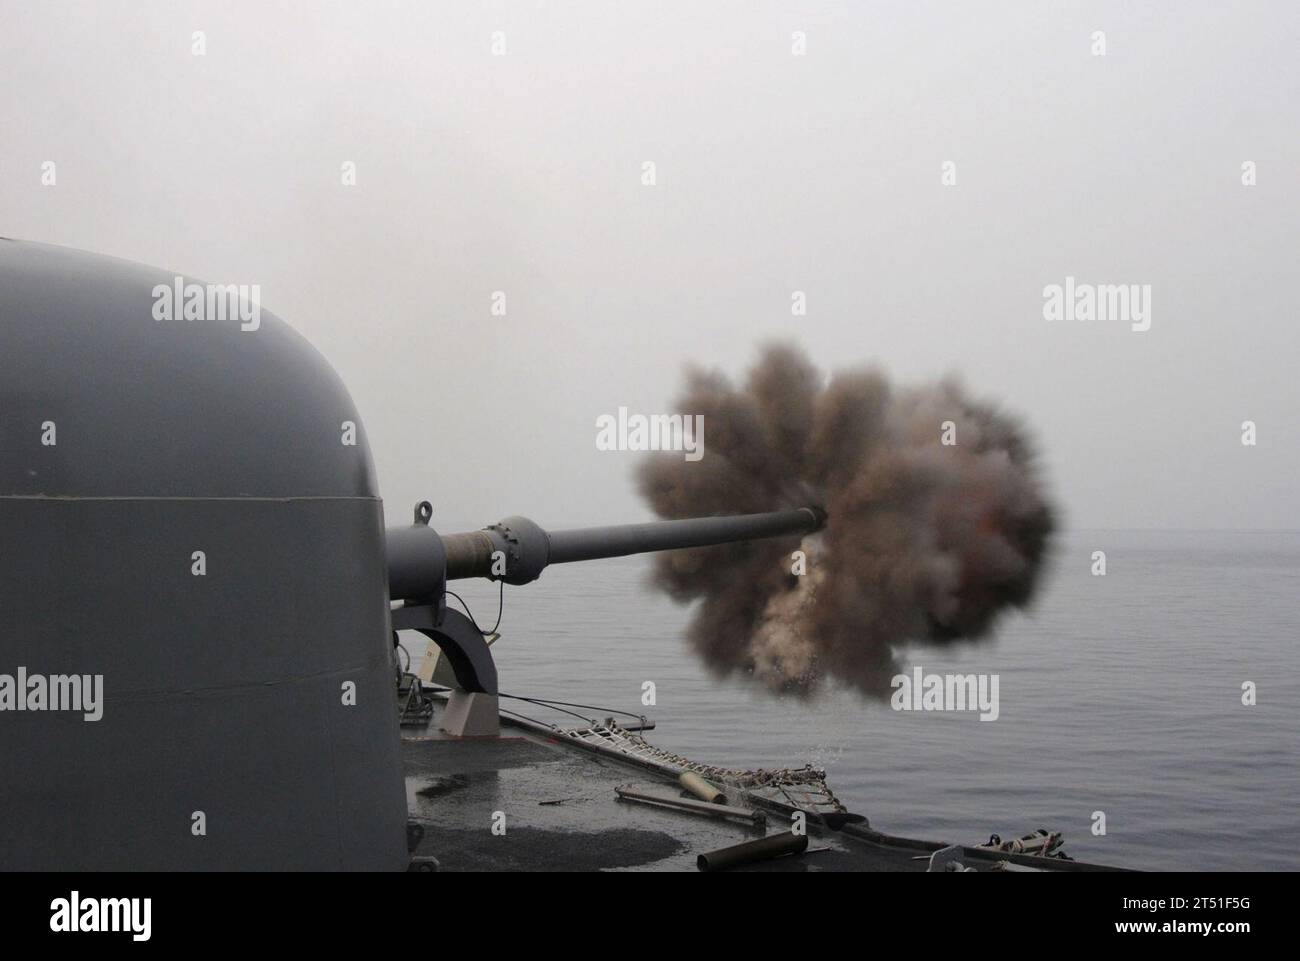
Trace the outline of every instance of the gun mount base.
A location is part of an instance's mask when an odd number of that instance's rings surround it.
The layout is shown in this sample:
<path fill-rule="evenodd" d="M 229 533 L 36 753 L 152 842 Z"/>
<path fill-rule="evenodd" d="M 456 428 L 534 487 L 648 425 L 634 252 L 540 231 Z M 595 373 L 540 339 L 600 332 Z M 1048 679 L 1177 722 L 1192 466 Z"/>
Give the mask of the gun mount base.
<path fill-rule="evenodd" d="M 436 644 L 454 672 L 456 687 L 451 691 L 441 727 L 446 734 L 457 736 L 497 736 L 500 732 L 497 690 L 497 672 L 487 640 L 471 619 L 457 611 L 441 606 L 407 603 L 391 611 L 391 623 L 394 633 L 403 630 L 415 630 Z"/>
<path fill-rule="evenodd" d="M 469 692 L 462 690 L 452 690 L 441 718 L 440 730 L 449 735 L 464 737 L 487 736 L 500 736 L 499 704 L 497 695 L 480 692 Z"/>

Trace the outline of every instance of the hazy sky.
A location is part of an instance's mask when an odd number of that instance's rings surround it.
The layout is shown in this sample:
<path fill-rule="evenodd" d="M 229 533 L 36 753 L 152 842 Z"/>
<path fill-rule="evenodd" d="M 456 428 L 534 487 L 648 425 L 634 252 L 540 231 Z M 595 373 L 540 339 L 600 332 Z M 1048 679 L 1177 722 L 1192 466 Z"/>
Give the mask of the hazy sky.
<path fill-rule="evenodd" d="M 432 499 L 437 518 L 480 525 L 519 512 L 551 525 L 644 518 L 630 478 L 636 454 L 596 451 L 595 419 L 622 406 L 648 413 L 667 410 L 687 360 L 742 373 L 764 339 L 792 337 L 826 367 L 878 362 L 903 382 L 951 372 L 1029 418 L 1069 527 L 1300 528 L 1297 261 L 1300 244 L 1300 5 L 1293 3 L 624 3 L 0 2 L 0 235 L 87 248 L 222 283 L 261 284 L 263 305 L 302 331 L 340 371 L 363 415 L 391 520 L 405 520 L 415 499 Z M 1134 333 L 1126 321 L 1045 321 L 1043 289 L 1070 276 L 1085 284 L 1151 284 L 1151 330 Z M 1242 446 L 1242 421 L 1257 422 L 1257 446 Z M 794 290 L 806 291 L 808 315 L 791 316 Z M 507 316 L 490 315 L 495 290 L 506 292 Z M 341 185 L 343 162 L 356 162 L 356 186 Z M 42 162 L 53 160 L 58 184 L 42 186 Z M 642 185 L 643 162 L 655 162 L 656 186 Z M 955 163 L 956 186 L 941 184 L 943 162 Z M 1093 55 L 1093 31 L 1105 31 L 1106 55 Z M 1255 162 L 1257 185 L 1242 185 L 1244 162 Z M 806 56 L 792 54 L 794 32 L 806 34 Z M 206 55 L 191 52 L 196 30 L 206 32 Z"/>

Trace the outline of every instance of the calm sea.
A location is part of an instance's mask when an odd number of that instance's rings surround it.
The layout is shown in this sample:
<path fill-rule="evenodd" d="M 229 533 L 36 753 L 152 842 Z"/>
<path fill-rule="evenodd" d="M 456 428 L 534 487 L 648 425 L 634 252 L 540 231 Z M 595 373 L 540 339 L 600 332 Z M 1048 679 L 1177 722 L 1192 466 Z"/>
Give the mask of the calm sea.
<path fill-rule="evenodd" d="M 1300 869 L 1300 657 L 1300 532 L 1072 532 L 1059 542 L 1051 575 L 1033 611 L 1008 617 L 992 640 L 963 648 L 915 648 L 903 660 L 934 673 L 997 673 L 1000 677 L 1000 718 L 984 723 L 972 714 L 904 713 L 840 690 L 811 703 L 773 697 L 738 678 L 720 682 L 703 671 L 682 637 L 690 613 L 647 587 L 648 560 L 633 558 L 553 567 L 535 585 L 506 589 L 503 635 L 496 648 L 502 691 L 645 712 L 657 723 L 652 742 L 702 761 L 733 767 L 824 766 L 831 786 L 846 804 L 886 832 L 969 843 L 1046 828 L 1065 832 L 1066 851 L 1075 857 L 1146 869 Z M 496 614 L 496 588 L 484 582 L 454 584 L 486 627 Z M 657 705 L 640 707 L 641 684 L 655 681 Z M 1091 575 L 1093 550 L 1106 551 L 1107 575 Z M 1257 705 L 1242 705 L 1242 684 L 1257 685 Z M 1106 835 L 1091 833 L 1096 811 L 1105 813 Z M 546 712 L 504 701 L 504 706 L 553 719 Z"/>

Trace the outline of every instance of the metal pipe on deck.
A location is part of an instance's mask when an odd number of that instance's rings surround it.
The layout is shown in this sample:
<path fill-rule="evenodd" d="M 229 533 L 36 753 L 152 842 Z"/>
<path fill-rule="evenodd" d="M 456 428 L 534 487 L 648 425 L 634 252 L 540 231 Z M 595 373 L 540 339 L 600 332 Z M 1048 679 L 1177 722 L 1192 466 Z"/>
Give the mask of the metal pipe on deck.
<path fill-rule="evenodd" d="M 728 801 L 724 793 L 696 773 L 689 771 L 685 771 L 679 777 L 679 783 L 687 791 L 696 797 L 708 803 L 726 805 Z"/>
<path fill-rule="evenodd" d="M 808 835 L 785 831 L 774 835 L 701 854 L 697 858 L 697 868 L 703 872 L 724 871 L 780 857 L 804 853 L 808 846 Z"/>

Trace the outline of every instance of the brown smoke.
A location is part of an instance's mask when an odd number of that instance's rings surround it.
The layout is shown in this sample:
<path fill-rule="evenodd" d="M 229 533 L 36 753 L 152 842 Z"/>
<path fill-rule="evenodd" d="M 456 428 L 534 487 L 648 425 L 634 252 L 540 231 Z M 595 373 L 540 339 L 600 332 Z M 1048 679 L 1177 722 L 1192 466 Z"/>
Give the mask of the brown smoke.
<path fill-rule="evenodd" d="M 678 454 L 656 454 L 642 465 L 638 486 L 658 515 L 667 518 L 756 512 L 815 504 L 829 512 L 827 526 L 815 535 L 678 551 L 659 556 L 654 582 L 679 601 L 702 600 L 688 633 L 692 644 L 715 673 L 747 672 L 774 690 L 810 694 L 829 678 L 842 681 L 869 695 L 887 697 L 896 667 L 894 649 L 913 641 L 952 641 L 987 636 L 1000 610 L 1026 605 L 1033 593 L 1053 526 L 1053 512 L 1038 481 L 1032 450 L 1019 423 L 986 401 L 974 400 L 951 379 L 926 387 L 896 388 L 876 369 L 846 370 L 826 378 L 792 345 L 768 346 L 741 388 L 719 373 L 690 369 L 677 410 L 704 416 L 704 457 L 691 463 Z M 796 549 L 807 555 L 805 575 L 791 573 Z M 942 425 L 952 421 L 956 443 L 941 444 Z"/>

